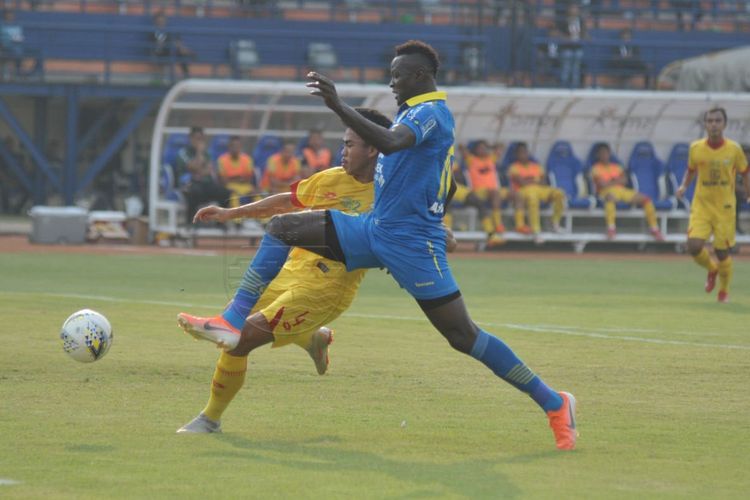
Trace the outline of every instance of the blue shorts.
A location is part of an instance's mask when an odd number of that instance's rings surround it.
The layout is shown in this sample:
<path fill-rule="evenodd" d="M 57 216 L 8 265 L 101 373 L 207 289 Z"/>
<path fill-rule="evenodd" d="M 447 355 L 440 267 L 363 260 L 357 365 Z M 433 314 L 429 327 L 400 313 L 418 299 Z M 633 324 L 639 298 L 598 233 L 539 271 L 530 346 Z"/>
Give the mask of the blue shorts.
<path fill-rule="evenodd" d="M 440 298 L 455 293 L 459 290 L 448 265 L 446 255 L 445 234 L 442 229 L 433 231 L 431 236 L 418 236 L 418 232 L 409 233 L 382 229 L 371 214 L 357 215 L 349 215 L 336 210 L 329 210 L 339 242 L 345 258 L 347 270 L 384 267 L 388 269 L 401 287 L 405 289 L 416 299 L 425 300 Z"/>

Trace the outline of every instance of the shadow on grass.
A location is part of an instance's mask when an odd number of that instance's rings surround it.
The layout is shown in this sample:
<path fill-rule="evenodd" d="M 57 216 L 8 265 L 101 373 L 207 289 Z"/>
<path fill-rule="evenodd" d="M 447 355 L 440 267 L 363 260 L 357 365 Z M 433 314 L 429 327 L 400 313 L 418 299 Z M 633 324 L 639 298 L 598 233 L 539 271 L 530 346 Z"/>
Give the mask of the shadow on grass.
<path fill-rule="evenodd" d="M 451 492 L 456 495 L 472 497 L 515 498 L 522 496 L 522 492 L 505 476 L 497 471 L 497 466 L 502 463 L 526 463 L 561 455 L 555 451 L 514 458 L 506 461 L 470 460 L 445 464 L 437 462 L 398 460 L 367 452 L 351 450 L 340 446 L 342 439 L 337 436 L 319 436 L 303 442 L 258 441 L 231 434 L 216 435 L 217 440 L 228 444 L 235 448 L 234 452 L 210 453 L 205 454 L 219 456 L 223 459 L 237 458 L 290 467 L 305 471 L 369 473 L 376 472 L 413 485 L 415 490 L 404 494 L 402 498 L 426 498 Z"/>

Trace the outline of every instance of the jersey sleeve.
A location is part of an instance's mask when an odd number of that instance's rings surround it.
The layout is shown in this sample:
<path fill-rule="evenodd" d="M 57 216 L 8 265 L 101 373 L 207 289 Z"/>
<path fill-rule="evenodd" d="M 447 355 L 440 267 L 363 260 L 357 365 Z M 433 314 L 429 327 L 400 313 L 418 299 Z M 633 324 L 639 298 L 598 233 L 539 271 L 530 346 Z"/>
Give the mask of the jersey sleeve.
<path fill-rule="evenodd" d="M 338 198 L 333 190 L 333 178 L 329 175 L 333 170 L 326 170 L 315 174 L 308 178 L 294 183 L 290 186 L 291 190 L 291 200 L 294 205 L 301 208 L 313 208 L 317 209 L 328 208 L 336 206 Z"/>
<path fill-rule="evenodd" d="M 320 182 L 320 176 L 317 174 L 306 179 L 295 182 L 290 186 L 291 192 L 291 200 L 294 205 L 301 208 L 311 208 L 317 205 L 318 197 L 317 195 Z"/>
<path fill-rule="evenodd" d="M 518 169 L 517 163 L 512 163 L 508 170 L 508 177 L 512 179 L 514 179 L 521 176 L 520 175 Z"/>
<path fill-rule="evenodd" d="M 737 172 L 743 174 L 748 171 L 748 160 L 742 148 L 738 144 L 737 149 L 737 153 L 736 162 L 735 166 L 737 170 Z"/>
<path fill-rule="evenodd" d="M 407 112 L 405 117 L 398 123 L 409 127 L 416 136 L 415 145 L 419 145 L 426 140 L 437 131 L 438 125 L 438 120 L 436 115 L 434 106 L 428 103 L 424 103 L 416 106 Z"/>
<path fill-rule="evenodd" d="M 696 148 L 692 146 L 689 149 L 688 159 L 688 163 L 687 166 L 688 170 L 695 172 L 697 167 L 696 160 L 695 155 L 696 157 Z"/>

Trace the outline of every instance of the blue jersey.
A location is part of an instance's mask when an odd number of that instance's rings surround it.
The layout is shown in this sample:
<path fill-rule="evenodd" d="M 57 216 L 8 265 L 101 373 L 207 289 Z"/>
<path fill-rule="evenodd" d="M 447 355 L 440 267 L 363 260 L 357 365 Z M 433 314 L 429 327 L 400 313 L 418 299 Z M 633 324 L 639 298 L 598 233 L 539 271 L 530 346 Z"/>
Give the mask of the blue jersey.
<path fill-rule="evenodd" d="M 379 154 L 374 178 L 375 192 L 373 215 L 376 224 L 383 229 L 402 229 L 409 231 L 439 227 L 444 214 L 446 197 L 450 186 L 452 168 L 454 160 L 454 119 L 445 102 L 446 92 L 431 92 L 411 98 L 400 108 L 392 126 L 400 124 L 410 128 L 416 136 L 415 144 L 411 147 L 388 155 Z"/>

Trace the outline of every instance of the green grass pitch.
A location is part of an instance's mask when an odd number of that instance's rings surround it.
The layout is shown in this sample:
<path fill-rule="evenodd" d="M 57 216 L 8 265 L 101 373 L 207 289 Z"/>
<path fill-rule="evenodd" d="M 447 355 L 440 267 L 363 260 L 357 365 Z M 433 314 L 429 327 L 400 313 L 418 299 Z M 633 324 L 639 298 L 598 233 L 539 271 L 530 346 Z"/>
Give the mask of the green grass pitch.
<path fill-rule="evenodd" d="M 216 312 L 230 296 L 225 282 L 233 256 L 29 254 L 0 253 L 0 498 L 746 498 L 750 489 L 750 398 L 747 387 L 750 370 L 750 261 L 737 259 L 731 304 L 721 305 L 701 291 L 704 275 L 687 257 L 613 260 L 592 255 L 585 258 L 453 258 L 454 270 L 475 321 L 507 341 L 552 387 L 572 391 L 579 400 L 579 440 L 576 452 L 557 452 L 545 417 L 529 398 L 493 376 L 483 365 L 453 351 L 422 318 L 416 304 L 382 271 L 370 271 L 351 310 L 336 321 L 330 374 L 319 378 L 305 352 L 293 346 L 251 353 L 246 384 L 223 418 L 224 435 L 178 436 L 174 432 L 205 405 L 217 352 L 210 344 L 194 342 L 176 327 L 175 316 L 181 309 L 203 315 Z M 115 342 L 107 357 L 93 364 L 78 364 L 63 353 L 57 332 L 67 315 L 85 306 L 103 312 L 115 327 Z"/>

